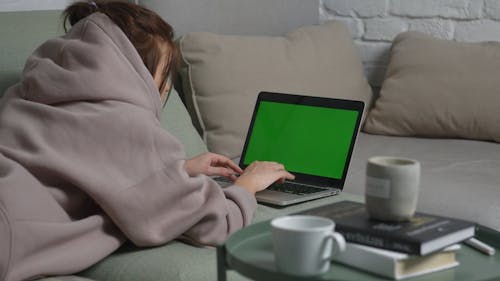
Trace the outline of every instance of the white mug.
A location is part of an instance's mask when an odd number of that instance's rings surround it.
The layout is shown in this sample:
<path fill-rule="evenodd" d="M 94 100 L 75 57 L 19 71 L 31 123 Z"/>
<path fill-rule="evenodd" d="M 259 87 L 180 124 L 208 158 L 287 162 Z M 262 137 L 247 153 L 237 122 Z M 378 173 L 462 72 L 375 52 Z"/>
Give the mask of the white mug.
<path fill-rule="evenodd" d="M 366 208 L 371 218 L 386 221 L 403 221 L 408 220 L 414 215 L 417 205 L 419 193 L 420 171 L 420 164 L 417 160 L 405 158 L 385 156 L 377 156 L 369 159 L 367 165 L 366 173 L 365 196 Z"/>
<path fill-rule="evenodd" d="M 307 215 L 294 215 L 275 218 L 271 221 L 272 231 L 272 238 L 277 269 L 282 272 L 292 275 L 305 276 L 312 276 L 322 274 L 329 270 L 332 256 L 340 252 L 345 250 L 346 244 L 343 236 L 339 232 L 334 232 L 335 224 L 331 219 L 317 216 Z"/>

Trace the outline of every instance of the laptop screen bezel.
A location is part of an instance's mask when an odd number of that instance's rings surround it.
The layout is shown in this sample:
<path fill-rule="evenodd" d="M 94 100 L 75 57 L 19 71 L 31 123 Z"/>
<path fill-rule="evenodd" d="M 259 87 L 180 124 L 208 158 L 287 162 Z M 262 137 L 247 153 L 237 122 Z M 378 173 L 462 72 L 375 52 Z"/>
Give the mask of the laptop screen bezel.
<path fill-rule="evenodd" d="M 288 104 L 295 104 L 349 110 L 357 111 L 358 114 L 350 143 L 345 165 L 340 179 L 305 174 L 294 172 L 293 173 L 296 177 L 294 181 L 302 183 L 309 183 L 313 182 L 318 185 L 328 187 L 333 186 L 337 188 L 342 188 L 344 185 L 358 133 L 364 109 L 364 102 L 355 100 L 351 100 L 330 98 L 310 96 L 294 94 L 289 94 L 269 92 L 260 92 L 256 101 L 250 124 L 247 133 L 246 138 L 240 159 L 239 165 L 243 170 L 248 166 L 244 162 L 249 142 L 259 108 L 260 103 L 264 101 L 274 102 Z"/>

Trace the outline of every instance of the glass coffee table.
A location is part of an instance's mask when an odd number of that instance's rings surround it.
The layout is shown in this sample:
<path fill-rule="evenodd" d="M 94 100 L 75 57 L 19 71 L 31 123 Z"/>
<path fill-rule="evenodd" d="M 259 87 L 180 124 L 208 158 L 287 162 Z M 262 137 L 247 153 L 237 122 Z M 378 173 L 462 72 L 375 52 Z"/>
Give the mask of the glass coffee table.
<path fill-rule="evenodd" d="M 277 271 L 274 262 L 274 256 L 272 248 L 270 221 L 264 221 L 249 226 L 235 233 L 222 245 L 218 246 L 217 252 L 218 274 L 218 281 L 226 281 L 226 270 L 234 270 L 244 276 L 254 280 L 290 281 L 299 280 L 348 280 L 357 281 L 364 280 L 371 281 L 390 280 L 350 267 L 333 262 L 330 270 L 323 275 L 309 278 L 301 278 L 284 274 Z M 404 280 L 434 281 L 459 280 L 476 281 L 483 280 L 500 280 L 500 255 L 498 251 L 500 247 L 500 233 L 488 228 L 479 226 L 476 231 L 477 238 L 497 248 L 497 254 L 493 256 L 488 256 L 463 244 L 461 249 L 457 254 L 460 265 L 454 268 L 411 278 Z"/>

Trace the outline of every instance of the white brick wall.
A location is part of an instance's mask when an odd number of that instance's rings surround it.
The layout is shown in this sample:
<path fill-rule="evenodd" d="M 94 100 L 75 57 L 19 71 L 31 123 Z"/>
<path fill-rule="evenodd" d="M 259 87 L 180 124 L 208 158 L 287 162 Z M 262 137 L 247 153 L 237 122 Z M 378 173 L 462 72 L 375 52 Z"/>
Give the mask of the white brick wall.
<path fill-rule="evenodd" d="M 373 85 L 380 85 L 383 79 L 388 60 L 389 49 L 392 41 L 396 35 L 403 31 L 414 30 L 430 34 L 442 39 L 471 42 L 484 41 L 500 41 L 500 0 L 320 0 L 320 22 L 335 19 L 344 22 L 351 32 L 352 36 L 359 48 L 367 76 Z"/>

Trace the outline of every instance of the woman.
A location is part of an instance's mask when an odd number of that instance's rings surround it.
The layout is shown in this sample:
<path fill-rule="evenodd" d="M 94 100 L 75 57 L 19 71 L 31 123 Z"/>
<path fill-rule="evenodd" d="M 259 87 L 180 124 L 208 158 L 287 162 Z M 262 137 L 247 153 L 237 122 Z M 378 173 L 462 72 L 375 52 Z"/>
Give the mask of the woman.
<path fill-rule="evenodd" d="M 17 281 L 48 275 L 72 274 L 86 268 L 113 252 L 127 239 L 139 246 L 159 245 L 179 237 L 198 244 L 211 245 L 223 241 L 229 234 L 250 223 L 256 204 L 254 194 L 276 181 L 294 178 L 280 164 L 269 162 L 252 163 L 244 172 L 225 156 L 208 153 L 185 161 L 182 145 L 159 125 L 159 115 L 170 88 L 168 81 L 175 63 L 177 50 L 172 42 L 172 28 L 153 12 L 126 2 L 77 2 L 66 9 L 65 18 L 72 26 L 66 35 L 45 42 L 27 59 L 21 82 L 8 90 L 0 104 L 0 280 Z M 206 175 L 222 175 L 232 179 L 235 185 L 222 189 Z"/>

